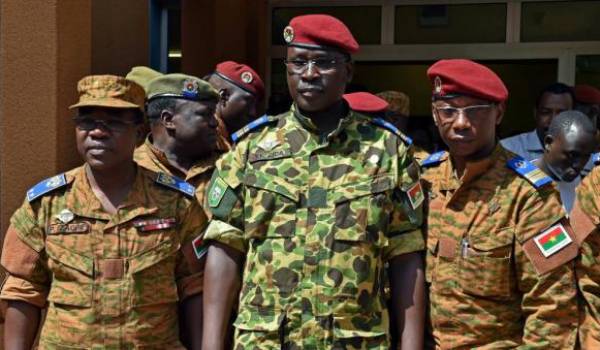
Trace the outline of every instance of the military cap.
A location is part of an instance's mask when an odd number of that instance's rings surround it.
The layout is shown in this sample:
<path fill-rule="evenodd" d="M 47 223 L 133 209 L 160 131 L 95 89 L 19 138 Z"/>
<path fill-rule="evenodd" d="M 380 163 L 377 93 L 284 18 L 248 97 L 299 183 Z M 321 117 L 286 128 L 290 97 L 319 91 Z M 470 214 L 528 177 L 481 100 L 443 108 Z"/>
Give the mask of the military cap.
<path fill-rule="evenodd" d="M 504 102 L 508 97 L 508 90 L 500 78 L 490 69 L 482 65 L 466 59 L 450 59 L 446 60 L 441 60 L 432 65 L 427 71 L 428 76 L 433 85 L 433 95 L 434 99 L 450 98 L 457 95 L 465 95 L 483 99 L 492 102 Z"/>
<path fill-rule="evenodd" d="M 93 75 L 82 78 L 78 83 L 77 90 L 79 94 L 79 102 L 70 106 L 69 109 L 84 107 L 98 107 L 121 108 L 137 108 L 144 111 L 144 100 L 145 96 L 144 89 L 136 83 L 120 76 L 108 75 Z"/>
<path fill-rule="evenodd" d="M 383 112 L 388 109 L 389 106 L 387 102 L 377 96 L 367 92 L 356 92 L 343 95 L 343 97 L 346 101 L 352 110 L 359 112 L 368 113 L 376 113 Z"/>
<path fill-rule="evenodd" d="M 401 92 L 397 91 L 393 91 L 385 91 L 375 94 L 379 97 L 386 101 L 389 105 L 388 109 L 389 111 L 401 114 L 405 116 L 410 116 L 410 101 L 409 97 L 405 94 Z"/>
<path fill-rule="evenodd" d="M 263 98 L 265 89 L 264 83 L 259 75 L 250 67 L 244 64 L 238 63 L 234 61 L 227 61 L 217 64 L 215 74 L 255 96 L 259 100 Z"/>
<path fill-rule="evenodd" d="M 199 78 L 189 75 L 176 73 L 158 76 L 150 81 L 147 86 L 147 100 L 149 101 L 156 98 L 165 97 L 177 98 L 195 101 L 218 99 L 218 93 L 209 83 Z"/>
<path fill-rule="evenodd" d="M 576 85 L 574 89 L 575 98 L 578 102 L 588 104 L 600 104 L 600 90 L 592 86 L 588 85 Z"/>
<path fill-rule="evenodd" d="M 145 89 L 147 89 L 147 86 L 150 81 L 155 78 L 162 75 L 162 73 L 145 66 L 136 66 L 131 69 L 131 71 L 126 75 L 126 79 L 130 80 L 135 82 L 141 86 Z"/>
<path fill-rule="evenodd" d="M 283 33 L 284 39 L 288 45 L 295 46 L 313 48 L 334 48 L 349 54 L 355 54 L 359 49 L 359 45 L 346 25 L 336 18 L 328 15 L 320 14 L 313 14 L 294 17 L 285 29 Z"/>

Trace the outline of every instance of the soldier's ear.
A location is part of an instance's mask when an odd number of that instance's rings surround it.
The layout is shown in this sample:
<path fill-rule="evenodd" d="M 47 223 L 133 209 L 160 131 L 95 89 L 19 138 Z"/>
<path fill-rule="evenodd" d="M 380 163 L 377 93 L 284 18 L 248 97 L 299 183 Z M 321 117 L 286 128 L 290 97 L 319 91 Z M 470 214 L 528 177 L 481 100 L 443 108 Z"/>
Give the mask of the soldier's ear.
<path fill-rule="evenodd" d="M 351 61 L 350 61 L 346 63 L 346 67 L 347 75 L 346 83 L 350 83 L 352 80 L 354 72 L 354 63 Z"/>
<path fill-rule="evenodd" d="M 437 127 L 439 126 L 438 121 L 437 113 L 435 107 L 435 106 L 432 102 L 432 115 L 435 126 Z"/>
<path fill-rule="evenodd" d="M 163 126 L 168 130 L 172 130 L 176 128 L 173 122 L 173 118 L 174 114 L 173 112 L 167 109 L 163 109 L 160 115 L 160 121 Z"/>
<path fill-rule="evenodd" d="M 544 137 L 544 150 L 546 151 L 550 151 L 550 148 L 553 142 L 554 142 L 554 138 L 552 135 L 548 134 Z"/>

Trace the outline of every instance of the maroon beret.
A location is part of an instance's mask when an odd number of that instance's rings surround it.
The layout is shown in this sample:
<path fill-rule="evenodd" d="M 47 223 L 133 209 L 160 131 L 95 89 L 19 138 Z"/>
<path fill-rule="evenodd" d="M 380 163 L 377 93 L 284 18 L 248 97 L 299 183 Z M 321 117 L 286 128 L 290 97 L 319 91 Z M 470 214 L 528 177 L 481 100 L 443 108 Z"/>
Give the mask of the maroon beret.
<path fill-rule="evenodd" d="M 438 61 L 427 70 L 427 74 L 434 87 L 433 96 L 440 98 L 450 95 L 466 95 L 494 102 L 502 102 L 507 100 L 508 96 L 508 90 L 500 78 L 490 69 L 485 66 L 466 59 L 450 59 Z"/>
<path fill-rule="evenodd" d="M 352 110 L 359 112 L 368 113 L 375 113 L 382 112 L 388 109 L 389 105 L 386 101 L 379 97 L 370 93 L 366 92 L 356 92 L 343 95 L 343 97 L 346 101 Z"/>
<path fill-rule="evenodd" d="M 356 53 L 359 49 L 359 45 L 346 25 L 336 18 L 328 15 L 320 14 L 298 16 L 293 18 L 283 32 L 284 39 L 288 45 L 310 47 L 329 47 L 338 49 L 350 54 Z"/>
<path fill-rule="evenodd" d="M 575 97 L 577 101 L 582 103 L 589 104 L 600 104 L 600 90 L 592 86 L 588 85 L 576 85 L 574 89 Z"/>
<path fill-rule="evenodd" d="M 264 95 L 265 87 L 263 82 L 259 75 L 249 66 L 232 61 L 227 61 L 220 63 L 216 66 L 215 73 L 221 77 L 255 96 L 260 101 Z"/>

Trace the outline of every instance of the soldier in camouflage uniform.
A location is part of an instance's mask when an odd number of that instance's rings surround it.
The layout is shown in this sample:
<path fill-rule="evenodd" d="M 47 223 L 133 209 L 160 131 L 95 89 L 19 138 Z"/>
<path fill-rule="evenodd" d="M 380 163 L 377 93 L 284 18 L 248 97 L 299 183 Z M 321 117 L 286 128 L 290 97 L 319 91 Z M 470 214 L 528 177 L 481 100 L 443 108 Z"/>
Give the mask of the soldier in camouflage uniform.
<path fill-rule="evenodd" d="M 144 144 L 137 148 L 134 154 L 134 160 L 141 166 L 150 170 L 164 172 L 171 175 L 179 177 L 196 187 L 197 198 L 201 204 L 205 202 L 204 195 L 216 161 L 220 153 L 216 151 L 217 132 L 216 128 L 217 124 L 214 115 L 218 96 L 216 91 L 205 81 L 195 77 L 183 74 L 169 74 L 158 76 L 148 82 L 146 87 L 147 97 L 147 113 L 152 131 L 146 138 Z"/>
<path fill-rule="evenodd" d="M 188 328 L 202 327 L 196 320 L 202 309 L 192 307 L 202 289 L 202 233 L 208 220 L 194 197 L 193 185 L 164 173 L 156 173 L 139 167 L 133 161 L 133 153 L 137 140 L 142 137 L 144 91 L 140 86 L 121 77 L 105 75 L 84 77 L 78 84 L 80 102 L 70 107 L 79 111 L 75 119 L 77 147 L 86 164 L 43 181 L 29 190 L 23 204 L 13 215 L 5 239 L 1 263 L 10 275 L 1 289 L 0 298 L 8 303 L 5 344 L 7 349 L 30 349 L 37 331 L 41 309 L 48 307 L 39 340 L 39 349 L 184 349 L 179 340 L 177 308 L 181 302 L 187 305 L 185 318 Z M 195 337 L 191 348 L 200 349 L 199 337 Z"/>
<path fill-rule="evenodd" d="M 428 195 L 426 276 L 430 293 L 430 317 L 433 344 L 428 344 L 428 348 L 443 349 L 572 349 L 575 345 L 577 326 L 576 290 L 574 284 L 573 258 L 577 255 L 578 247 L 574 234 L 565 217 L 557 191 L 553 187 L 551 179 L 532 164 L 499 146 L 495 133 L 496 126 L 501 122 L 508 93 L 500 78 L 487 68 L 470 60 L 441 60 L 428 69 L 428 75 L 434 86 L 432 109 L 434 120 L 450 151 L 434 153 L 422 162 L 424 186 Z"/>
<path fill-rule="evenodd" d="M 342 97 L 345 86 L 350 80 L 353 67 L 348 56 L 357 51 L 358 45 L 345 25 L 335 18 L 324 15 L 308 15 L 294 18 L 284 32 L 288 45 L 286 62 L 289 88 L 295 103 L 290 111 L 278 116 L 264 116 L 235 134 L 239 142 L 232 151 L 219 160 L 207 196 L 213 218 L 205 234 L 211 242 L 206 266 L 204 304 L 204 349 L 221 349 L 229 311 L 241 283 L 234 349 L 389 349 L 388 318 L 383 291 L 383 270 L 386 262 L 390 264 L 390 277 L 395 303 L 391 311 L 402 321 L 404 337 L 403 349 L 422 349 L 423 297 L 421 206 L 423 199 L 416 165 L 409 154 L 407 138 L 389 123 L 349 110 Z M 238 275 L 243 263 L 243 276 Z"/>

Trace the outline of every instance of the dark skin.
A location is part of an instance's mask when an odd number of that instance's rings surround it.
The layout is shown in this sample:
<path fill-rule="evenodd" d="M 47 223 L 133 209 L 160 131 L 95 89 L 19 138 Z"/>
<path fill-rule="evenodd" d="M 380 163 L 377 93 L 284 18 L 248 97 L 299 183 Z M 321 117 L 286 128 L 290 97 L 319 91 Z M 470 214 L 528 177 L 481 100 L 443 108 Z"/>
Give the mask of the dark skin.
<path fill-rule="evenodd" d="M 213 73 L 207 81 L 219 92 L 220 97 L 216 112 L 218 116 L 222 119 L 226 126 L 227 130 L 230 135 L 245 126 L 253 120 L 257 118 L 258 101 L 254 95 L 217 75 Z"/>
<path fill-rule="evenodd" d="M 581 172 L 584 168 L 595 148 L 595 136 L 592 130 L 584 130 L 580 125 L 572 124 L 567 132 L 560 132 L 556 135 L 546 135 L 544 142 L 544 156 L 539 160 L 538 165 L 545 173 L 551 176 L 554 180 L 570 182 L 579 176 Z"/>
<path fill-rule="evenodd" d="M 543 141 L 552 120 L 555 116 L 562 112 L 573 108 L 574 102 L 570 94 L 567 93 L 563 94 L 555 94 L 547 92 L 542 95 L 538 104 L 534 112 L 534 116 L 536 125 L 536 131 L 542 145 Z"/>
<path fill-rule="evenodd" d="M 204 277 L 204 329 L 203 350 L 224 350 L 228 322 L 234 300 L 238 295 L 242 279 L 241 270 L 244 258 L 243 253 L 219 243 L 212 242 L 209 248 Z M 287 77 L 290 94 L 302 114 L 312 120 L 321 135 L 326 135 L 337 127 L 341 118 L 347 114 L 347 107 L 342 98 L 346 85 L 352 78 L 353 67 L 351 63 L 339 62 L 336 66 L 326 72 L 319 72 L 316 67 L 310 66 L 300 74 L 289 71 Z M 390 263 L 389 274 L 394 296 L 397 301 L 391 311 L 398 322 L 398 334 L 401 334 L 401 341 L 397 348 L 419 350 L 423 349 L 424 317 L 424 281 L 422 269 L 422 255 L 414 253 L 397 257 Z M 341 59 L 341 53 L 325 50 L 288 47 L 287 60 L 299 59 L 306 60 L 328 58 Z"/>
<path fill-rule="evenodd" d="M 170 164 L 185 173 L 198 161 L 208 156 L 215 150 L 217 133 L 216 128 L 217 124 L 214 116 L 216 105 L 216 100 L 200 101 L 190 101 L 181 99 L 177 101 L 176 108 L 172 110 L 164 109 L 161 113 L 159 120 L 151 124 L 151 129 L 154 146 L 164 152 Z"/>
<path fill-rule="evenodd" d="M 440 136 L 448 147 L 451 157 L 459 178 L 463 175 L 467 162 L 477 161 L 486 157 L 492 153 L 496 144 L 496 127 L 502 120 L 505 108 L 505 104 L 497 104 L 481 110 L 475 115 L 469 117 L 462 112 L 453 120 L 446 120 L 442 118 L 437 108 L 450 107 L 456 107 L 460 108 L 469 106 L 484 105 L 491 104 L 487 101 L 467 96 L 460 96 L 451 99 L 434 101 L 432 104 L 432 111 L 435 123 L 438 128 Z"/>

